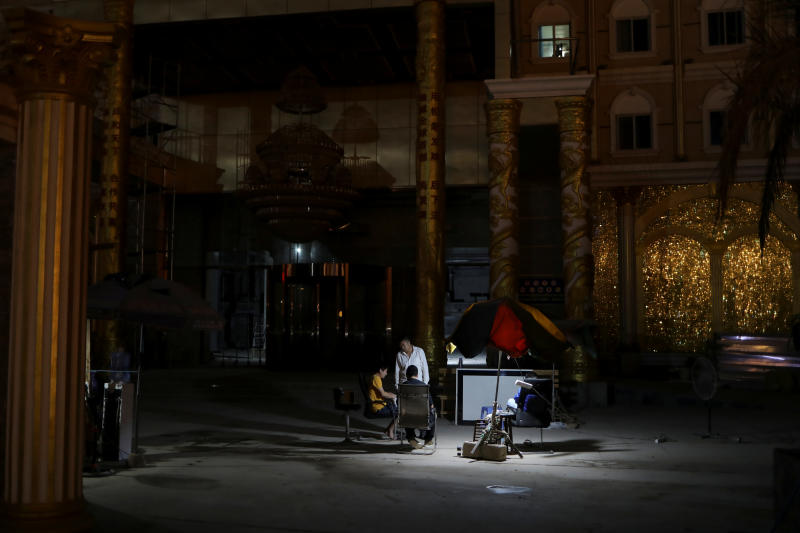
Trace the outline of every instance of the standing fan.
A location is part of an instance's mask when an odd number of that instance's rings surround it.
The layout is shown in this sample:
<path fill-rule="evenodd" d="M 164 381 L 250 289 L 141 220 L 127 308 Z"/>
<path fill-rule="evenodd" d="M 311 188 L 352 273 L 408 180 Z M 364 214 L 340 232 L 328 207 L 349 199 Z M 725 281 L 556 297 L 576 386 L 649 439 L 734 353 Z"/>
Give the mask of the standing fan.
<path fill-rule="evenodd" d="M 691 380 L 694 391 L 701 400 L 705 401 L 707 409 L 707 433 L 700 437 L 704 438 L 712 437 L 711 426 L 711 401 L 715 394 L 717 389 L 718 379 L 718 372 L 713 362 L 706 357 L 701 356 L 696 358 L 691 370 Z"/>

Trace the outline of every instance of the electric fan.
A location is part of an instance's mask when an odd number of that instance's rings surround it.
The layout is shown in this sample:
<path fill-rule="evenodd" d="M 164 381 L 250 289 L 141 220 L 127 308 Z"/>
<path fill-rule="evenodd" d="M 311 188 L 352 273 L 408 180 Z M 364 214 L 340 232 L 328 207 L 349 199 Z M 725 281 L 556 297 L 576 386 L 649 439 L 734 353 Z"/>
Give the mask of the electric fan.
<path fill-rule="evenodd" d="M 698 397 L 706 403 L 707 411 L 707 433 L 701 438 L 707 438 L 712 436 L 711 427 L 711 401 L 716 393 L 718 381 L 718 372 L 713 362 L 706 357 L 701 356 L 696 358 L 691 370 L 691 380 L 694 391 Z"/>

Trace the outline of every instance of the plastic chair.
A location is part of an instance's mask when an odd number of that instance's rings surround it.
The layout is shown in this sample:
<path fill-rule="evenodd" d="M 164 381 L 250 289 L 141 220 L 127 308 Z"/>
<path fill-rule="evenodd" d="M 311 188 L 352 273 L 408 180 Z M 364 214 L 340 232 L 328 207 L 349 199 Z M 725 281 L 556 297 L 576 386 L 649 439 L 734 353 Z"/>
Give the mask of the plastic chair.
<path fill-rule="evenodd" d="M 339 410 L 344 412 L 345 422 L 345 438 L 343 442 L 353 442 L 350 438 L 350 421 L 349 416 L 351 411 L 360 409 L 361 405 L 355 402 L 353 391 L 346 391 L 340 387 L 333 389 L 334 405 L 335 409 Z"/>

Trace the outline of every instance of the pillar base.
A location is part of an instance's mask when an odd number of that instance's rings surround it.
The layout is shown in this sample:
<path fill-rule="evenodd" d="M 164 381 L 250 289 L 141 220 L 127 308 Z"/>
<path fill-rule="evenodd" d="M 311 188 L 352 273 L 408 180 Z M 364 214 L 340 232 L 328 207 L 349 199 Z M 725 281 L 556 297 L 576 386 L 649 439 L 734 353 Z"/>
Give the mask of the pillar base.
<path fill-rule="evenodd" d="M 85 500 L 71 502 L 47 504 L 4 505 L 0 511 L 0 531 L 41 533 L 39 532 L 67 533 L 77 533 L 89 531 L 93 525 L 93 520 L 88 511 Z"/>

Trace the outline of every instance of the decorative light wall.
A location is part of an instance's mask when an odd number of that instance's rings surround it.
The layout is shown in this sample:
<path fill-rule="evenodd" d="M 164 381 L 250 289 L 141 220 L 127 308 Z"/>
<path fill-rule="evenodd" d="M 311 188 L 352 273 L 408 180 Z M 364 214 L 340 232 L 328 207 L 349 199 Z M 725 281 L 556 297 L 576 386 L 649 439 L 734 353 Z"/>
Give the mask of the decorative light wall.
<path fill-rule="evenodd" d="M 788 249 L 775 239 L 769 239 L 762 257 L 758 237 L 749 235 L 736 240 L 726 251 L 723 257 L 723 317 L 725 330 L 734 332 L 743 331 L 755 333 L 776 334 L 787 332 L 789 328 L 792 308 L 792 280 L 791 255 Z"/>
<path fill-rule="evenodd" d="M 648 351 L 673 352 L 688 352 L 700 350 L 711 334 L 711 267 L 710 254 L 700 243 L 682 235 L 670 235 L 652 243 L 643 250 L 642 265 L 644 308 L 643 326 L 644 346 Z"/>
<path fill-rule="evenodd" d="M 596 340 L 597 348 L 602 352 L 609 352 L 614 350 L 618 341 L 620 318 L 618 276 L 618 233 L 615 200 L 608 191 L 599 190 L 594 193 L 591 204 L 593 209 L 592 219 L 592 252 L 594 260 L 594 286 L 593 290 L 594 310 L 594 318 L 597 323 Z"/>
<path fill-rule="evenodd" d="M 731 196 L 725 215 L 718 220 L 718 200 L 710 195 L 707 185 L 688 186 L 648 187 L 644 189 L 637 207 L 637 217 L 672 202 L 671 206 L 650 222 L 639 238 L 639 243 L 649 243 L 640 248 L 643 315 L 640 320 L 643 348 L 649 351 L 701 351 L 712 333 L 712 287 L 711 252 L 722 254 L 720 272 L 722 328 L 727 331 L 780 334 L 788 332 L 792 308 L 793 286 L 790 250 L 775 235 L 780 234 L 790 241 L 797 241 L 798 236 L 773 213 L 770 217 L 770 231 L 772 235 L 762 256 L 756 233 L 760 207 L 755 199 L 760 198 L 760 190 L 757 184 L 738 184 L 733 192 L 751 196 L 755 201 L 747 201 Z M 797 208 L 796 196 L 790 187 L 783 187 L 777 202 L 794 214 Z M 660 232 L 665 236 L 652 240 L 653 232 Z"/>

